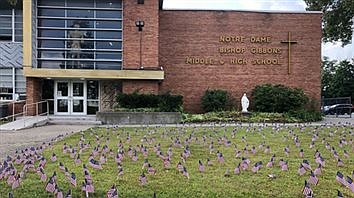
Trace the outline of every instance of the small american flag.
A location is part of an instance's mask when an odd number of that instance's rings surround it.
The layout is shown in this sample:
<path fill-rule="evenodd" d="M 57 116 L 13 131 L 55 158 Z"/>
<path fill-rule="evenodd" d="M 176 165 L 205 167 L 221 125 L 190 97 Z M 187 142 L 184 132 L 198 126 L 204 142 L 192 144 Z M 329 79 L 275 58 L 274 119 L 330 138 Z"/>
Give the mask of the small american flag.
<path fill-rule="evenodd" d="M 344 198 L 344 197 L 341 191 L 337 190 L 337 198 Z"/>
<path fill-rule="evenodd" d="M 338 157 L 337 166 L 339 167 L 343 167 L 344 165 L 343 161 L 339 158 Z"/>
<path fill-rule="evenodd" d="M 311 171 L 309 180 L 307 181 L 312 184 L 317 185 L 319 181 L 315 174 Z"/>
<path fill-rule="evenodd" d="M 71 184 L 76 187 L 77 185 L 76 177 L 75 173 L 72 172 L 71 174 L 70 181 Z"/>
<path fill-rule="evenodd" d="M 89 162 L 89 165 L 95 169 L 102 169 L 102 167 L 99 162 L 93 159 L 92 158 Z"/>
<path fill-rule="evenodd" d="M 340 183 L 345 186 L 347 186 L 347 182 L 346 182 L 342 173 L 338 171 L 336 175 L 336 180 Z"/>
<path fill-rule="evenodd" d="M 320 175 L 322 170 L 322 166 L 320 163 L 317 168 L 314 170 L 314 174 L 316 175 Z"/>
<path fill-rule="evenodd" d="M 201 161 L 202 160 L 199 160 L 198 165 L 199 172 L 204 172 L 205 170 L 205 168 Z"/>
<path fill-rule="evenodd" d="M 300 164 L 300 166 L 298 170 L 299 175 L 301 176 L 305 174 L 306 173 L 306 169 L 304 168 L 302 164 Z"/>
<path fill-rule="evenodd" d="M 183 167 L 183 174 L 182 172 L 183 176 L 185 176 L 188 180 L 189 178 L 189 174 L 186 168 L 187 167 Z"/>
<path fill-rule="evenodd" d="M 72 190 L 70 188 L 65 197 L 66 198 L 72 198 Z"/>
<path fill-rule="evenodd" d="M 310 170 L 312 169 L 308 161 L 309 160 L 303 160 L 303 161 L 302 165 L 305 169 Z"/>
<path fill-rule="evenodd" d="M 139 176 L 139 180 L 141 184 L 142 185 L 146 185 L 147 183 L 147 179 L 144 173 L 144 172 Z"/>
<path fill-rule="evenodd" d="M 12 190 L 13 190 L 19 187 L 20 185 L 21 179 L 19 175 L 16 175 L 14 182 L 12 184 Z"/>
<path fill-rule="evenodd" d="M 236 168 L 235 167 L 234 174 L 238 175 L 236 174 L 240 174 L 241 171 L 240 166 L 240 162 Z"/>
<path fill-rule="evenodd" d="M 107 198 L 118 198 L 118 191 L 115 185 L 113 185 L 107 193 Z"/>
<path fill-rule="evenodd" d="M 307 181 L 305 181 L 305 184 L 303 190 L 303 195 L 307 196 L 311 195 L 309 196 L 312 196 L 313 192 L 309 185 Z"/>
<path fill-rule="evenodd" d="M 351 179 L 348 175 L 346 180 L 347 182 L 347 186 L 353 193 L 354 191 L 354 184 L 352 179 Z"/>
<path fill-rule="evenodd" d="M 299 154 L 300 158 L 303 158 L 304 157 L 304 153 L 303 149 L 301 149 Z"/>
<path fill-rule="evenodd" d="M 48 182 L 46 186 L 46 191 L 49 192 L 53 193 L 55 191 L 56 187 L 56 185 L 53 179 L 53 177 L 51 177 Z"/>
<path fill-rule="evenodd" d="M 285 161 L 282 165 L 281 167 L 282 171 L 288 171 L 288 162 Z"/>

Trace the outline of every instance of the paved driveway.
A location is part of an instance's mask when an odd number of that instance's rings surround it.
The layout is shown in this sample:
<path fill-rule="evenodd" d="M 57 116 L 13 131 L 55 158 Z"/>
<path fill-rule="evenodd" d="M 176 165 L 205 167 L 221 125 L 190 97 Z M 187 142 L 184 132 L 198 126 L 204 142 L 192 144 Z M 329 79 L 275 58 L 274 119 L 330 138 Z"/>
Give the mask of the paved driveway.
<path fill-rule="evenodd" d="M 5 158 L 8 154 L 13 155 L 17 149 L 23 149 L 28 147 L 33 146 L 39 145 L 46 141 L 48 141 L 55 137 L 59 135 L 65 135 L 66 133 L 77 132 L 88 129 L 93 126 L 77 125 L 45 125 L 47 126 L 38 127 L 17 131 L 0 131 L 0 160 Z"/>

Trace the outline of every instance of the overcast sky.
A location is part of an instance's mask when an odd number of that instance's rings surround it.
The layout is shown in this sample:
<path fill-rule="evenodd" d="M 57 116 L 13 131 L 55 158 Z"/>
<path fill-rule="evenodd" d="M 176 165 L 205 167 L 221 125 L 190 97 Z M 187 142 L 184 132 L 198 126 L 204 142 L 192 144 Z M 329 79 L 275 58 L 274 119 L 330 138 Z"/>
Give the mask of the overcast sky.
<path fill-rule="evenodd" d="M 296 11 L 305 11 L 306 5 L 303 0 L 164 0 L 164 9 L 201 9 L 224 10 L 279 10 L 283 11 L 287 10 Z M 341 48 L 341 43 L 327 43 L 322 46 L 322 56 L 328 56 L 332 59 L 342 60 L 345 59 L 350 59 L 354 58 L 354 44 L 347 45 L 345 48 Z M 354 38 L 353 36 L 352 42 L 353 44 Z"/>

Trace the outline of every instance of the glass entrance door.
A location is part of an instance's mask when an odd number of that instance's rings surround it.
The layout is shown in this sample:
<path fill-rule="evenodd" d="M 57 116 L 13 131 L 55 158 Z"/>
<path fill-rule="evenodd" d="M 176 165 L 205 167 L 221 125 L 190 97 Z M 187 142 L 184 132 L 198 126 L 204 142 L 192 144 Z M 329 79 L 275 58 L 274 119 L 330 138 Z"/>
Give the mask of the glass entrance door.
<path fill-rule="evenodd" d="M 54 109 L 56 115 L 86 115 L 87 110 L 86 109 L 86 97 L 86 82 L 84 81 L 56 81 L 55 84 L 55 91 L 54 89 L 55 99 Z"/>

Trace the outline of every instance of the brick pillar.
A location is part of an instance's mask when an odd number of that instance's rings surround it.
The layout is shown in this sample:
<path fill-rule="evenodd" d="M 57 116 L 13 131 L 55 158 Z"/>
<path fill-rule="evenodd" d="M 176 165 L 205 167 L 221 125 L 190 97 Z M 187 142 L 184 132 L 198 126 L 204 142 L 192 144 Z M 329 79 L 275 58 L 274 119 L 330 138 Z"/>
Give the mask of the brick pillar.
<path fill-rule="evenodd" d="M 159 92 L 159 81 L 155 80 L 126 80 L 122 82 L 122 92 L 125 93 L 132 93 L 136 91 L 140 93 L 145 93 L 145 94 L 149 93 L 154 94 L 158 94 Z"/>
<path fill-rule="evenodd" d="M 38 102 L 40 102 L 42 98 L 42 86 L 41 79 L 37 78 L 26 77 L 26 101 L 28 112 L 27 110 L 29 116 L 31 115 L 35 115 L 37 110 L 36 106 L 31 104 Z M 39 106 L 38 110 L 40 114 L 41 112 L 41 108 Z"/>

